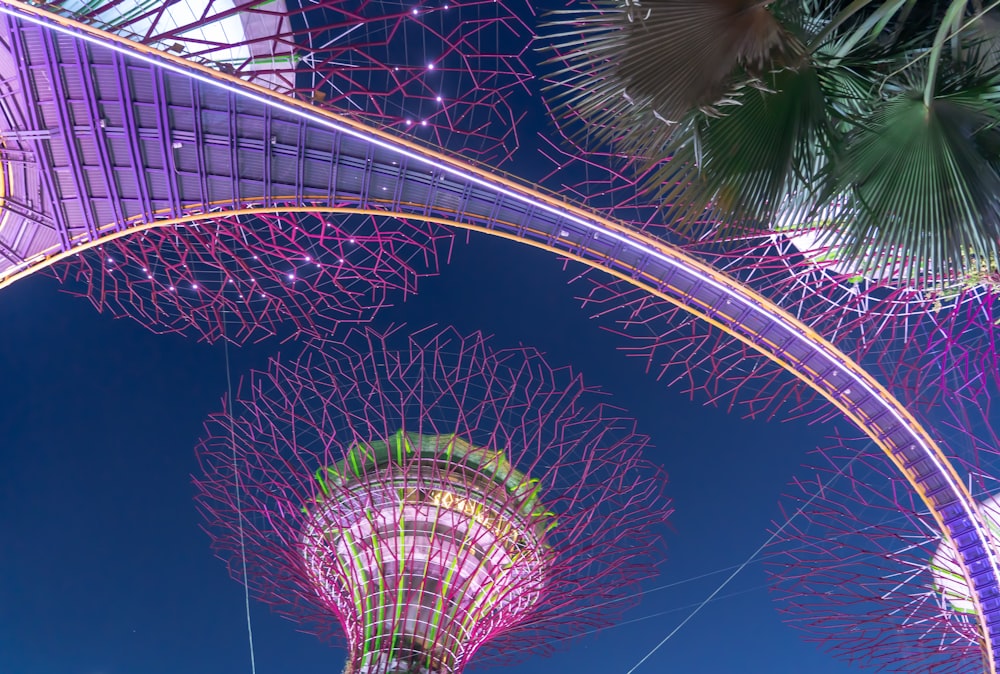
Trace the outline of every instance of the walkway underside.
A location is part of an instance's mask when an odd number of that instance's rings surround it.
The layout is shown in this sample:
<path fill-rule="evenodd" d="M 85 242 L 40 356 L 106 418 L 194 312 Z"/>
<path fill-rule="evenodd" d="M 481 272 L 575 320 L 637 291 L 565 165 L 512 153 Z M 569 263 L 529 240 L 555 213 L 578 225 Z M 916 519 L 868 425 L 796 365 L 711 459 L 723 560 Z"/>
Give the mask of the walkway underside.
<path fill-rule="evenodd" d="M 813 331 L 758 294 L 665 243 L 533 189 L 295 101 L 287 100 L 233 78 L 81 26 L 28 5 L 9 3 L 0 28 L 0 108 L 7 191 L 0 237 L 0 277 L 9 280 L 45 265 L 49 259 L 87 247 L 131 228 L 175 224 L 178 218 L 215 211 L 294 206 L 341 212 L 345 208 L 380 211 L 494 233 L 580 260 L 672 302 L 758 350 L 815 389 L 861 427 L 884 450 L 925 501 L 943 531 L 955 544 L 977 603 L 989 672 L 996 672 L 996 653 L 1000 651 L 1000 571 L 987 529 L 970 494 L 939 449 L 909 413 L 865 371 Z"/>

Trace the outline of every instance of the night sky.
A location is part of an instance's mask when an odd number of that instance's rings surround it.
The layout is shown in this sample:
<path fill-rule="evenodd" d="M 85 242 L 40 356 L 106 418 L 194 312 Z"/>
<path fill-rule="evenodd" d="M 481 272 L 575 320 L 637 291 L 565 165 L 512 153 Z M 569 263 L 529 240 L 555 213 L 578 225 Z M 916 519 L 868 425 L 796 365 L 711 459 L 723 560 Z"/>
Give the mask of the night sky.
<path fill-rule="evenodd" d="M 0 383 L 0 430 L 0 674 L 247 674 L 251 671 L 242 588 L 213 555 L 193 502 L 194 449 L 205 417 L 220 409 L 227 377 L 224 346 L 202 344 L 173 335 L 154 335 L 133 321 L 98 314 L 87 301 L 67 295 L 53 279 L 40 273 L 0 292 Z M 618 350 L 625 342 L 588 318 L 574 297 L 586 289 L 566 283 L 579 270 L 537 250 L 475 234 L 457 247 L 440 276 L 422 281 L 419 295 L 379 313 L 376 328 L 405 322 L 417 330 L 434 323 L 493 335 L 496 349 L 522 345 L 540 348 L 553 365 L 572 365 L 639 420 L 639 431 L 652 437 L 651 459 L 667 468 L 675 512 L 666 535 L 668 555 L 640 601 L 616 627 L 562 642 L 553 658 L 529 657 L 502 671 L 532 673 L 625 674 L 766 540 L 784 487 L 833 427 L 745 420 L 673 390 L 644 371 L 643 364 Z M 758 559 L 747 568 L 636 673 L 844 674 L 853 670 L 807 644 L 780 617 L 769 596 L 764 566 Z M 250 603 L 258 674 L 332 674 L 341 672 L 345 655 L 254 602 Z M 278 352 L 295 355 L 302 345 L 277 338 L 229 351 L 234 380 Z M 524 175 L 541 170 L 537 162 L 511 168 Z M 532 138 L 537 130 L 528 122 L 520 137 Z"/>
<path fill-rule="evenodd" d="M 134 322 L 101 316 L 84 300 L 64 294 L 53 280 L 39 274 L 4 291 L 0 299 L 4 328 L 0 335 L 0 377 L 5 384 L 0 426 L 5 431 L 0 478 L 0 580 L 0 672 L 7 674 L 242 674 L 250 671 L 242 589 L 212 554 L 193 502 L 194 448 L 205 416 L 218 409 L 227 384 L 223 346 L 152 334 Z M 418 329 L 434 322 L 493 334 L 496 348 L 526 344 L 542 349 L 554 365 L 571 364 L 638 418 L 640 431 L 651 435 L 654 449 L 649 458 L 666 466 L 675 513 L 667 536 L 668 557 L 640 603 L 625 616 L 626 624 L 563 642 L 554 658 L 528 658 L 503 672 L 625 672 L 677 624 L 765 539 L 784 486 L 830 428 L 745 420 L 688 399 L 645 373 L 641 363 L 615 349 L 624 343 L 588 318 L 572 297 L 583 288 L 566 284 L 573 271 L 551 256 L 504 241 L 477 236 L 457 249 L 440 276 L 424 281 L 419 295 L 383 311 L 376 325 L 405 322 Z M 638 671 L 795 673 L 837 674 L 854 671 L 819 652 L 782 623 L 768 595 L 763 564 L 754 563 Z M 258 673 L 339 673 L 344 655 L 254 602 L 251 606 Z M 260 365 L 274 352 L 297 353 L 299 344 L 272 340 L 230 351 L 234 376 Z"/>

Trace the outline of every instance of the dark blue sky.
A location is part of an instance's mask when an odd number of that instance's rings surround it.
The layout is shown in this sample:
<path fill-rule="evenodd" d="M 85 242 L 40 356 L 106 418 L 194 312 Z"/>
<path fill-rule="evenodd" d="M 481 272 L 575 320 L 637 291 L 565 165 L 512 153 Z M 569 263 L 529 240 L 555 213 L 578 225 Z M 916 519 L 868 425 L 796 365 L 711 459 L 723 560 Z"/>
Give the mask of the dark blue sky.
<path fill-rule="evenodd" d="M 223 348 L 152 334 L 132 322 L 98 315 L 86 301 L 62 294 L 54 281 L 39 276 L 19 283 L 0 294 L 0 379 L 3 383 L 0 458 L 0 673 L 18 674 L 243 674 L 249 671 L 242 589 L 212 555 L 192 502 L 193 448 L 206 415 L 217 409 L 226 385 Z M 669 554 L 658 579 L 647 587 L 680 582 L 675 588 L 649 592 L 625 618 L 636 622 L 565 642 L 553 659 L 528 659 L 504 672 L 625 673 L 727 575 L 721 572 L 693 582 L 687 579 L 741 563 L 766 537 L 782 488 L 829 428 L 746 421 L 691 401 L 645 374 L 640 363 L 615 350 L 621 340 L 603 331 L 579 309 L 560 262 L 545 254 L 502 241 L 476 237 L 467 245 L 458 245 L 451 266 L 422 285 L 421 295 L 382 313 L 380 323 L 405 321 L 418 328 L 436 322 L 494 334 L 496 347 L 528 344 L 544 350 L 554 364 L 572 364 L 635 416 L 656 447 L 650 458 L 668 468 L 676 513 L 668 536 Z M 638 672 L 645 674 L 668 672 L 843 674 L 852 670 L 800 641 L 771 605 L 762 564 L 752 564 Z M 265 674 L 340 672 L 343 655 L 254 603 L 252 609 L 258 673 Z M 232 351 L 234 375 L 248 370 L 279 350 L 293 354 L 299 346 L 274 340 Z"/>

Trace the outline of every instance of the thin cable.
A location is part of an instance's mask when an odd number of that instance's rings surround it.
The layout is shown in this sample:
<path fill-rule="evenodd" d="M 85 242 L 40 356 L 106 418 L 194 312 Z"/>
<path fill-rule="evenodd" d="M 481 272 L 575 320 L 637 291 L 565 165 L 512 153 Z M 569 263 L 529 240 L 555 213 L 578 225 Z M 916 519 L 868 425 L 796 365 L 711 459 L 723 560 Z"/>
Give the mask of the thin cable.
<path fill-rule="evenodd" d="M 737 566 L 732 574 L 727 578 L 679 624 L 633 667 L 625 674 L 632 674 L 702 609 L 706 605 L 714 599 L 746 566 L 755 561 L 761 556 L 761 552 L 832 483 L 836 479 L 842 475 L 863 453 L 871 449 L 873 442 L 868 442 L 864 449 L 858 452 L 825 481 L 821 484 L 814 494 L 810 497 L 741 564 Z M 701 575 L 703 576 L 713 575 L 727 569 L 723 569 Z M 686 581 L 678 581 L 679 584 Z"/>
<path fill-rule="evenodd" d="M 241 503 L 241 487 L 238 466 L 238 458 L 234 424 L 230 423 L 230 427 L 234 476 L 234 482 L 236 489 L 236 508 L 238 516 L 238 528 L 242 570 L 242 580 L 244 589 L 245 609 L 251 669 L 251 674 L 256 674 L 255 659 L 250 603 L 243 518 Z M 221 334 L 223 345 L 227 385 L 227 395 L 230 417 L 232 417 L 234 403 L 229 350 L 229 343 L 226 337 L 226 322 L 224 314 L 221 323 Z M 222 292 L 225 291 L 224 279 L 225 275 L 224 269 L 219 275 L 223 280 Z"/>
<path fill-rule="evenodd" d="M 610 599 L 600 603 L 566 612 L 566 616 L 588 612 L 595 609 L 629 600 L 655 592 L 660 591 L 724 573 L 739 568 L 740 564 L 731 565 L 646 589 L 630 594 Z M 845 536 L 861 533 L 881 524 L 897 523 L 906 519 L 901 514 L 899 517 L 883 520 L 878 524 L 871 524 L 864 527 L 839 534 L 829 539 L 835 541 Z M 758 562 L 765 561 L 771 558 L 780 556 L 785 553 L 778 551 L 766 554 L 758 554 L 751 562 Z M 992 490 L 983 490 L 983 495 L 987 497 L 1000 494 L 1000 485 Z M 662 612 L 667 613 L 674 612 L 695 606 L 697 604 L 690 604 Z M 630 620 L 600 629 L 608 629 L 628 624 L 634 621 Z M 785 526 L 793 520 L 801 509 L 789 518 Z M 718 599 L 733 596 L 739 593 L 732 593 Z M 823 489 L 830 484 L 828 480 L 822 485 Z M 589 632 L 574 636 L 582 636 L 593 632 Z M 525 624 L 532 624 L 529 619 Z M 841 471 L 847 468 L 848 463 Z"/>
<path fill-rule="evenodd" d="M 607 606 L 641 597 L 655 592 L 673 588 L 681 585 L 717 575 L 736 568 L 738 564 L 734 564 L 719 569 L 663 584 L 626 595 L 612 598 L 597 604 L 585 606 L 565 612 L 562 616 L 569 616 L 586 613 Z M 608 629 L 629 623 L 630 621 L 616 623 L 604 629 Z M 566 638 L 574 638 L 578 636 L 583 636 L 593 632 L 586 632 Z M 667 611 L 672 612 L 690 607 L 683 606 Z M 524 624 L 529 626 L 533 624 L 529 618 Z"/>
<path fill-rule="evenodd" d="M 858 452 L 823 484 L 789 517 L 745 560 L 711 593 L 683 620 L 657 644 L 634 666 L 625 673 L 632 674 L 660 649 L 671 638 L 692 619 L 726 587 L 745 567 L 752 563 L 771 542 L 799 515 L 837 478 L 860 456 L 862 452 Z M 863 452 L 870 448 L 870 442 Z"/>
<path fill-rule="evenodd" d="M 656 612 L 616 623 L 595 628 L 584 632 L 573 634 L 567 634 L 550 639 L 548 643 L 554 643 L 583 637 L 603 632 L 685 610 L 697 605 L 692 603 Z M 506 657 L 512 654 L 532 651 L 532 647 L 522 647 L 507 650 L 479 658 L 477 662 L 482 662 Z M 734 597 L 767 588 L 767 583 L 739 590 L 717 597 L 717 601 Z"/>
<path fill-rule="evenodd" d="M 693 603 L 671 608 L 613 624 L 597 628 L 579 634 L 567 635 L 551 640 L 554 642 L 595 634 L 628 625 L 644 621 L 685 610 L 685 609 L 692 608 L 697 605 Z M 716 601 L 730 598 L 753 592 L 767 588 L 768 584 L 761 584 L 756 586 L 739 590 L 723 595 L 716 597 Z M 515 652 L 528 649 L 519 649 L 511 652 Z"/>

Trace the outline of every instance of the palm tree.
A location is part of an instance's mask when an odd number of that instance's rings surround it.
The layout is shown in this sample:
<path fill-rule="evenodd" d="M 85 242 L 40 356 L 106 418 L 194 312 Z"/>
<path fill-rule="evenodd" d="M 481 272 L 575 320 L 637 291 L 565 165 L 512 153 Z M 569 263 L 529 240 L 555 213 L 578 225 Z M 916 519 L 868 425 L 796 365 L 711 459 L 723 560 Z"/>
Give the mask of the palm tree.
<path fill-rule="evenodd" d="M 858 0 L 832 3 L 815 0 L 596 0 L 592 7 L 555 12 L 547 26 L 554 95 L 563 123 L 629 157 L 638 158 L 640 171 L 656 165 L 648 186 L 675 224 L 686 231 L 709 226 L 724 234 L 799 229 L 819 230 L 819 241 L 863 274 L 925 289 L 975 283 L 985 270 L 997 271 L 1000 252 L 1000 19 L 992 11 L 1000 1 L 964 0 Z"/>

